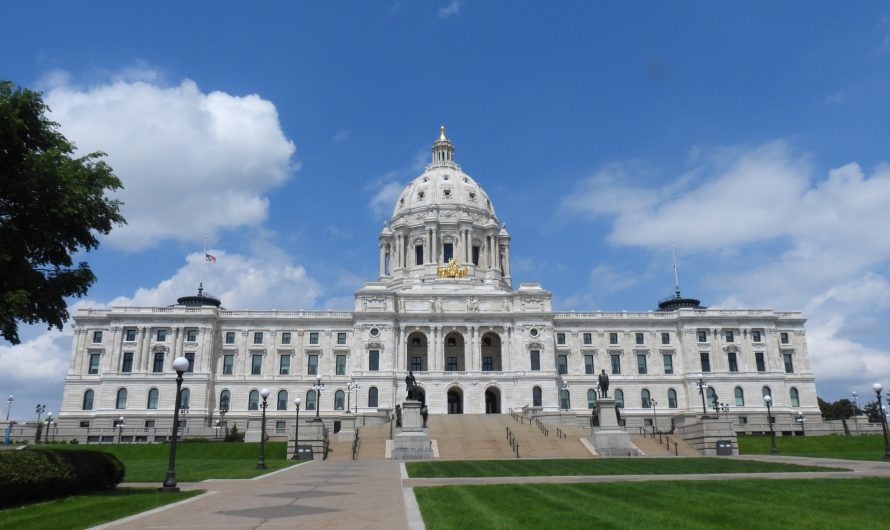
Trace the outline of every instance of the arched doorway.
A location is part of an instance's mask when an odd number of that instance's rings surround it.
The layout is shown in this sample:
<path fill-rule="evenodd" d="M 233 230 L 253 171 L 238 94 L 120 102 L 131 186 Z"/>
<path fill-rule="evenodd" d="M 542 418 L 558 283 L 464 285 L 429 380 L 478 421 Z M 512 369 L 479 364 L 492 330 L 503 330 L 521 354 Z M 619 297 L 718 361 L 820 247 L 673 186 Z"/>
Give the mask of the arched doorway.
<path fill-rule="evenodd" d="M 501 406 L 500 391 L 495 387 L 491 387 L 485 390 L 485 408 L 486 414 L 499 414 L 501 411 Z"/>
<path fill-rule="evenodd" d="M 458 332 L 450 332 L 445 336 L 444 343 L 444 363 L 445 371 L 453 372 L 466 370 L 465 361 L 464 337 Z"/>
<path fill-rule="evenodd" d="M 487 372 L 493 371 L 498 372 L 502 371 L 501 346 L 501 340 L 497 333 L 491 332 L 487 332 L 481 338 L 481 351 L 482 371 Z"/>
<path fill-rule="evenodd" d="M 420 332 L 413 332 L 407 338 L 407 364 L 406 369 L 410 371 L 421 372 L 428 370 L 428 344 L 426 336 Z"/>
<path fill-rule="evenodd" d="M 460 388 L 456 387 L 451 387 L 447 393 L 447 408 L 448 414 L 463 414 L 463 394 Z"/>

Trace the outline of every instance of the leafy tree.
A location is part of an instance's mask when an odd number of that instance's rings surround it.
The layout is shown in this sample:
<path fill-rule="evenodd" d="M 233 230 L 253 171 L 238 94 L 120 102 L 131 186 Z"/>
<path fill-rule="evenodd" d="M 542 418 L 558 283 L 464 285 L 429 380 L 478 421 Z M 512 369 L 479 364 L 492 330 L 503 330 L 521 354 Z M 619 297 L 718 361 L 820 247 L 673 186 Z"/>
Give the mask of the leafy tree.
<path fill-rule="evenodd" d="M 69 317 L 65 297 L 82 296 L 97 279 L 86 262 L 73 264 L 72 253 L 98 248 L 98 234 L 108 234 L 112 227 L 126 222 L 119 210 L 122 203 L 105 195 L 123 187 L 103 158 L 105 153 L 95 152 L 79 157 L 73 155 L 75 146 L 58 131 L 58 125 L 46 117 L 47 108 L 40 93 L 16 86 L 12 82 L 0 80 L 0 334 L 10 343 L 19 344 L 18 322 L 32 323 L 43 322 L 60 330 Z"/>
<path fill-rule="evenodd" d="M 882 413 L 879 409 L 877 401 L 872 401 L 865 406 L 864 411 L 867 416 L 870 423 L 878 423 L 882 422 Z"/>
<path fill-rule="evenodd" d="M 822 417 L 826 420 L 846 419 L 852 417 L 854 413 L 854 405 L 850 400 L 845 398 L 834 402 L 835 403 L 829 403 L 817 397 L 819 406 L 821 411 Z M 861 414 L 861 409 L 856 411 Z"/>

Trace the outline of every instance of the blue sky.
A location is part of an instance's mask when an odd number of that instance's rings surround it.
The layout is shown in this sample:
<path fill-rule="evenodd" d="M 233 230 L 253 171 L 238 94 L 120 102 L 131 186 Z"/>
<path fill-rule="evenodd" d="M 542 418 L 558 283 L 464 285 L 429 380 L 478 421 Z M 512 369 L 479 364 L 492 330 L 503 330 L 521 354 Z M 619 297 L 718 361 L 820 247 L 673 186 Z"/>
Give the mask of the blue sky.
<path fill-rule="evenodd" d="M 231 308 L 349 308 L 353 290 L 377 274 L 377 235 L 401 187 L 421 172 L 440 124 L 446 125 L 461 166 L 487 190 L 513 237 L 514 283 L 537 280 L 554 293 L 556 309 L 650 310 L 674 289 L 669 244 L 676 242 L 683 291 L 711 306 L 804 310 L 809 318 L 808 337 L 821 397 L 831 400 L 867 391 L 875 380 L 890 384 L 886 326 L 890 301 L 890 212 L 890 157 L 885 126 L 890 115 L 890 10 L 880 3 L 766 2 L 531 3 L 441 0 L 437 2 L 213 2 L 18 2 L 4 7 L 7 23 L 0 37 L 0 77 L 43 91 L 63 132 L 84 151 L 102 149 L 126 187 L 121 196 L 129 222 L 87 257 L 100 279 L 81 304 L 168 304 L 197 286 L 203 234 L 219 261 L 206 269 L 205 285 Z M 16 393 L 15 411 L 25 415 L 39 400 L 57 411 L 70 348 L 70 331 L 55 333 L 34 326 L 17 348 L 0 343 L 0 393 Z"/>

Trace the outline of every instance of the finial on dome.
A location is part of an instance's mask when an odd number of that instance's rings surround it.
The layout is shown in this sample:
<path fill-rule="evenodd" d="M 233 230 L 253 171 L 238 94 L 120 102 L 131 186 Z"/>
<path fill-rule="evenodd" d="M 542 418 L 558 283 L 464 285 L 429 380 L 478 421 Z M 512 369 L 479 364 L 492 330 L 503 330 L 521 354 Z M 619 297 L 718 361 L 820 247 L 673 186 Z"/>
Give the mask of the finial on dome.
<path fill-rule="evenodd" d="M 442 141 L 443 141 L 447 140 L 445 132 L 445 127 L 443 124 L 440 128 L 440 136 L 439 140 Z"/>

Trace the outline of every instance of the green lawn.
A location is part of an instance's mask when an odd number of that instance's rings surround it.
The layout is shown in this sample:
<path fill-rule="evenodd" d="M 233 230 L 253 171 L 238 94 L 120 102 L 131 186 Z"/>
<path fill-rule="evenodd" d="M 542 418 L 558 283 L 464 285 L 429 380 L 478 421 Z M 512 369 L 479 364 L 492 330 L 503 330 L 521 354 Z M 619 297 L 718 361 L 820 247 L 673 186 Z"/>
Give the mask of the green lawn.
<path fill-rule="evenodd" d="M 777 437 L 776 444 L 780 454 L 791 456 L 801 456 L 823 458 L 832 458 L 862 460 L 882 460 L 884 455 L 884 448 L 883 435 L 874 435 L 870 434 L 858 436 L 832 435 L 827 436 Z M 738 442 L 740 454 L 770 454 L 770 436 L 738 436 Z"/>
<path fill-rule="evenodd" d="M 255 469 L 259 451 L 259 443 L 229 443 L 198 442 L 177 444 L 176 477 L 178 482 L 194 482 L 212 478 L 229 479 L 250 478 L 290 466 L 296 463 L 286 459 L 286 442 L 267 442 L 265 452 L 266 470 Z M 124 482 L 162 482 L 166 475 L 169 452 L 169 444 L 93 444 L 89 445 L 50 445 L 46 447 L 65 449 L 86 449 L 104 451 L 114 454 L 122 461 L 126 470 Z"/>
<path fill-rule="evenodd" d="M 611 458 L 605 459 L 482 460 L 472 461 L 408 462 L 406 466 L 409 476 L 413 478 L 549 476 L 605 475 L 649 474 L 654 475 L 704 473 L 743 473 L 829 471 L 837 468 L 802 466 L 790 464 L 715 458 Z"/>
<path fill-rule="evenodd" d="M 197 495 L 204 491 L 196 491 L 172 493 L 163 493 L 153 489 L 118 488 L 110 491 L 86 495 L 80 495 L 14 508 L 0 510 L 0 528 L 23 530 L 33 529 L 38 530 L 50 528 L 83 529 L 125 517 Z"/>
<path fill-rule="evenodd" d="M 890 520 L 890 480 L 873 478 L 849 479 L 690 481 L 561 484 L 542 484 L 424 487 L 414 490 L 426 526 L 429 530 L 474 528 L 537 529 L 545 528 L 572 529 L 610 529 L 673 528 L 696 529 L 733 528 L 757 529 L 794 528 L 875 528 Z"/>

